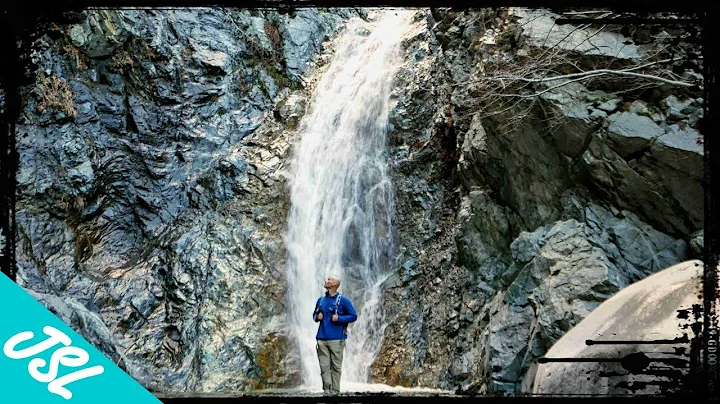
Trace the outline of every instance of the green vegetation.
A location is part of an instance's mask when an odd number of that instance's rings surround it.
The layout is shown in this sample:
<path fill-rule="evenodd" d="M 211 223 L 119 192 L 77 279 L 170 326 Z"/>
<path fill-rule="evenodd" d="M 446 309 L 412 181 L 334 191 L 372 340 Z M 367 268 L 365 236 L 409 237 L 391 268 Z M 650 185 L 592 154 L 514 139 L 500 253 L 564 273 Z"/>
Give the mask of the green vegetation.
<path fill-rule="evenodd" d="M 275 82 L 280 88 L 286 87 L 295 90 L 300 88 L 299 84 L 293 81 L 274 66 L 267 66 L 266 70 L 268 74 Z"/>
<path fill-rule="evenodd" d="M 300 88 L 300 84 L 292 80 L 286 75 L 270 60 L 254 56 L 248 60 L 248 66 L 252 68 L 265 70 L 279 88 L 289 88 L 292 90 L 296 90 Z M 262 82 L 257 82 L 261 86 L 261 90 L 267 95 L 267 89 Z"/>

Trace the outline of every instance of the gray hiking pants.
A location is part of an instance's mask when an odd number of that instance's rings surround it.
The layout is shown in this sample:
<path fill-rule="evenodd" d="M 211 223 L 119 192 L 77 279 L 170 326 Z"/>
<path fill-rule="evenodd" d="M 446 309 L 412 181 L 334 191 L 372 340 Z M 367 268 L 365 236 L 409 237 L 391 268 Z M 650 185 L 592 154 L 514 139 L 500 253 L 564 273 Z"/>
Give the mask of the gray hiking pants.
<path fill-rule="evenodd" d="M 338 393 L 340 388 L 340 384 L 343 356 L 345 344 L 345 340 L 317 340 L 317 346 L 316 346 L 320 367 L 321 374 L 323 385 L 323 390 Z"/>

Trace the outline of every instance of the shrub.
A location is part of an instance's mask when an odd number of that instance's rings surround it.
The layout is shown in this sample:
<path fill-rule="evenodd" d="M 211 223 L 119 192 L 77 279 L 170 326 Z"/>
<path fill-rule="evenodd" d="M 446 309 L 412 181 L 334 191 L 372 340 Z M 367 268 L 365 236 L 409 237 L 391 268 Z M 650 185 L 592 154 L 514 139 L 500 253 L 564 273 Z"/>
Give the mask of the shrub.
<path fill-rule="evenodd" d="M 73 98 L 73 92 L 69 85 L 65 82 L 60 80 L 57 76 L 51 75 L 49 76 L 42 76 L 39 80 L 39 87 L 42 98 L 37 106 L 39 113 L 44 113 L 48 109 L 59 111 L 74 118 L 78 112 L 74 109 Z"/>
<path fill-rule="evenodd" d="M 135 64 L 131 56 L 127 51 L 123 50 L 115 54 L 112 58 L 113 66 L 122 72 L 129 70 Z"/>
<path fill-rule="evenodd" d="M 281 38 L 278 27 L 269 21 L 264 22 L 264 31 L 272 46 L 273 52 L 273 59 L 280 59 L 282 54 L 282 45 Z"/>

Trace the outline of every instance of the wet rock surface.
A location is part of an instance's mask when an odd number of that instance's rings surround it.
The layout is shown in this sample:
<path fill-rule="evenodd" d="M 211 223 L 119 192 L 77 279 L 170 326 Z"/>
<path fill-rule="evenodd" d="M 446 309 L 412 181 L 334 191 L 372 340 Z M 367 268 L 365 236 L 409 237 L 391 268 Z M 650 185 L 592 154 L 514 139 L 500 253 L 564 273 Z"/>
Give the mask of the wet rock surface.
<path fill-rule="evenodd" d="M 18 174 L 19 281 L 109 357 L 116 359 L 134 377 L 153 392 L 233 392 L 291 385 L 298 379 L 284 327 L 283 242 L 287 200 L 283 174 L 293 121 L 302 115 L 307 92 L 301 81 L 314 68 L 306 63 L 319 53 L 322 43 L 358 10 L 304 11 L 295 15 L 218 9 L 87 11 L 80 23 L 48 32 L 35 56 L 41 68 L 36 87 L 29 89 L 23 118 L 17 127 L 21 169 Z M 279 105 L 279 119 L 272 111 Z"/>

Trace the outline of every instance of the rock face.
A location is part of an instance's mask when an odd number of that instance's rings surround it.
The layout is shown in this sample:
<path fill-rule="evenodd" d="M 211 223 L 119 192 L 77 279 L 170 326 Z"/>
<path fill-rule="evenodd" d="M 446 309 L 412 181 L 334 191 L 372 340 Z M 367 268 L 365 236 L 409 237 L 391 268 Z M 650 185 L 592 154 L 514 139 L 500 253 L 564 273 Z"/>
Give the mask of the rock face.
<path fill-rule="evenodd" d="M 85 11 L 83 22 L 49 31 L 34 56 L 41 67 L 37 87 L 28 88 L 23 120 L 17 126 L 21 169 L 18 174 L 19 284 L 32 292 L 93 343 L 149 389 L 168 393 L 228 391 L 290 386 L 298 379 L 284 325 L 283 244 L 287 200 L 282 171 L 290 148 L 289 136 L 308 96 L 301 80 L 314 69 L 306 63 L 318 54 L 323 40 L 341 28 L 343 20 L 365 12 L 338 9 L 330 12 L 307 10 L 293 14 L 212 9 L 165 11 Z"/>
<path fill-rule="evenodd" d="M 18 282 L 145 386 L 164 393 L 225 392 L 297 386 L 299 366 L 285 327 L 285 255 L 283 243 L 288 204 L 284 173 L 311 88 L 305 85 L 329 55 L 322 42 L 340 31 L 348 17 L 366 17 L 366 10 L 301 10 L 290 13 L 197 9 L 189 10 L 87 11 L 81 23 L 48 31 L 35 56 L 40 66 L 37 85 L 26 89 L 23 120 L 18 123 Z M 514 95 L 535 95 L 497 114 L 476 82 L 494 68 L 507 68 L 547 48 L 539 41 L 554 15 L 548 11 L 523 32 L 521 20 L 534 18 L 529 11 L 513 14 L 505 10 L 457 11 L 435 9 L 417 11 L 410 33 L 403 41 L 405 64 L 397 74 L 388 131 L 388 151 L 396 196 L 397 257 L 383 297 L 387 323 L 382 348 L 371 369 L 371 382 L 493 394 L 531 392 L 537 359 L 613 294 L 667 267 L 698 257 L 703 247 L 702 147 L 698 130 L 702 101 L 694 90 L 647 82 L 639 90 L 633 81 L 579 80 L 560 86 L 537 84 Z M 610 45 L 621 34 L 605 32 L 599 47 L 572 47 L 588 38 L 587 31 L 571 37 L 565 58 L 585 67 L 592 62 L 630 66 L 657 46 L 637 33 L 621 37 L 636 42 L 618 57 Z M 694 78 L 691 68 L 682 77 Z"/>
<path fill-rule="evenodd" d="M 693 323 L 703 322 L 698 308 L 702 306 L 702 285 L 703 263 L 697 259 L 674 265 L 629 286 L 604 302 L 553 345 L 545 355 L 549 358 L 593 358 L 626 359 L 618 362 L 572 363 L 555 362 L 537 365 L 533 389 L 533 394 L 599 394 L 606 395 L 629 394 L 669 394 L 681 387 L 678 383 L 658 376 L 675 376 L 675 380 L 690 382 L 691 340 L 698 336 L 692 331 Z M 677 340 L 677 344 L 635 344 L 587 345 L 586 340 L 610 341 L 619 339 L 631 341 Z"/>
<path fill-rule="evenodd" d="M 560 338 L 614 293 L 656 272 L 699 255 L 703 221 L 702 160 L 703 152 L 696 126 L 700 102 L 696 93 L 684 93 L 680 102 L 661 87 L 650 93 L 618 93 L 632 83 L 610 88 L 579 81 L 556 87 L 540 86 L 536 98 L 491 115 L 472 83 L 499 62 L 513 63 L 522 55 L 546 49 L 533 42 L 535 36 L 548 37 L 536 27 L 524 32 L 506 9 L 458 12 L 434 10 L 427 15 L 427 26 L 407 43 L 407 59 L 414 62 L 399 79 L 399 94 L 392 152 L 398 168 L 398 228 L 401 244 L 396 275 L 388 281 L 386 297 L 391 312 L 382 349 L 373 367 L 374 380 L 382 383 L 457 388 L 459 393 L 506 394 L 530 392 L 535 362 Z M 625 63 L 632 63 L 653 47 L 653 43 L 627 51 Z M 567 55 L 585 64 L 585 56 L 601 57 L 596 48 Z M 421 58 L 415 55 L 422 48 L 429 48 Z M 517 14 L 529 20 L 529 11 Z"/>

